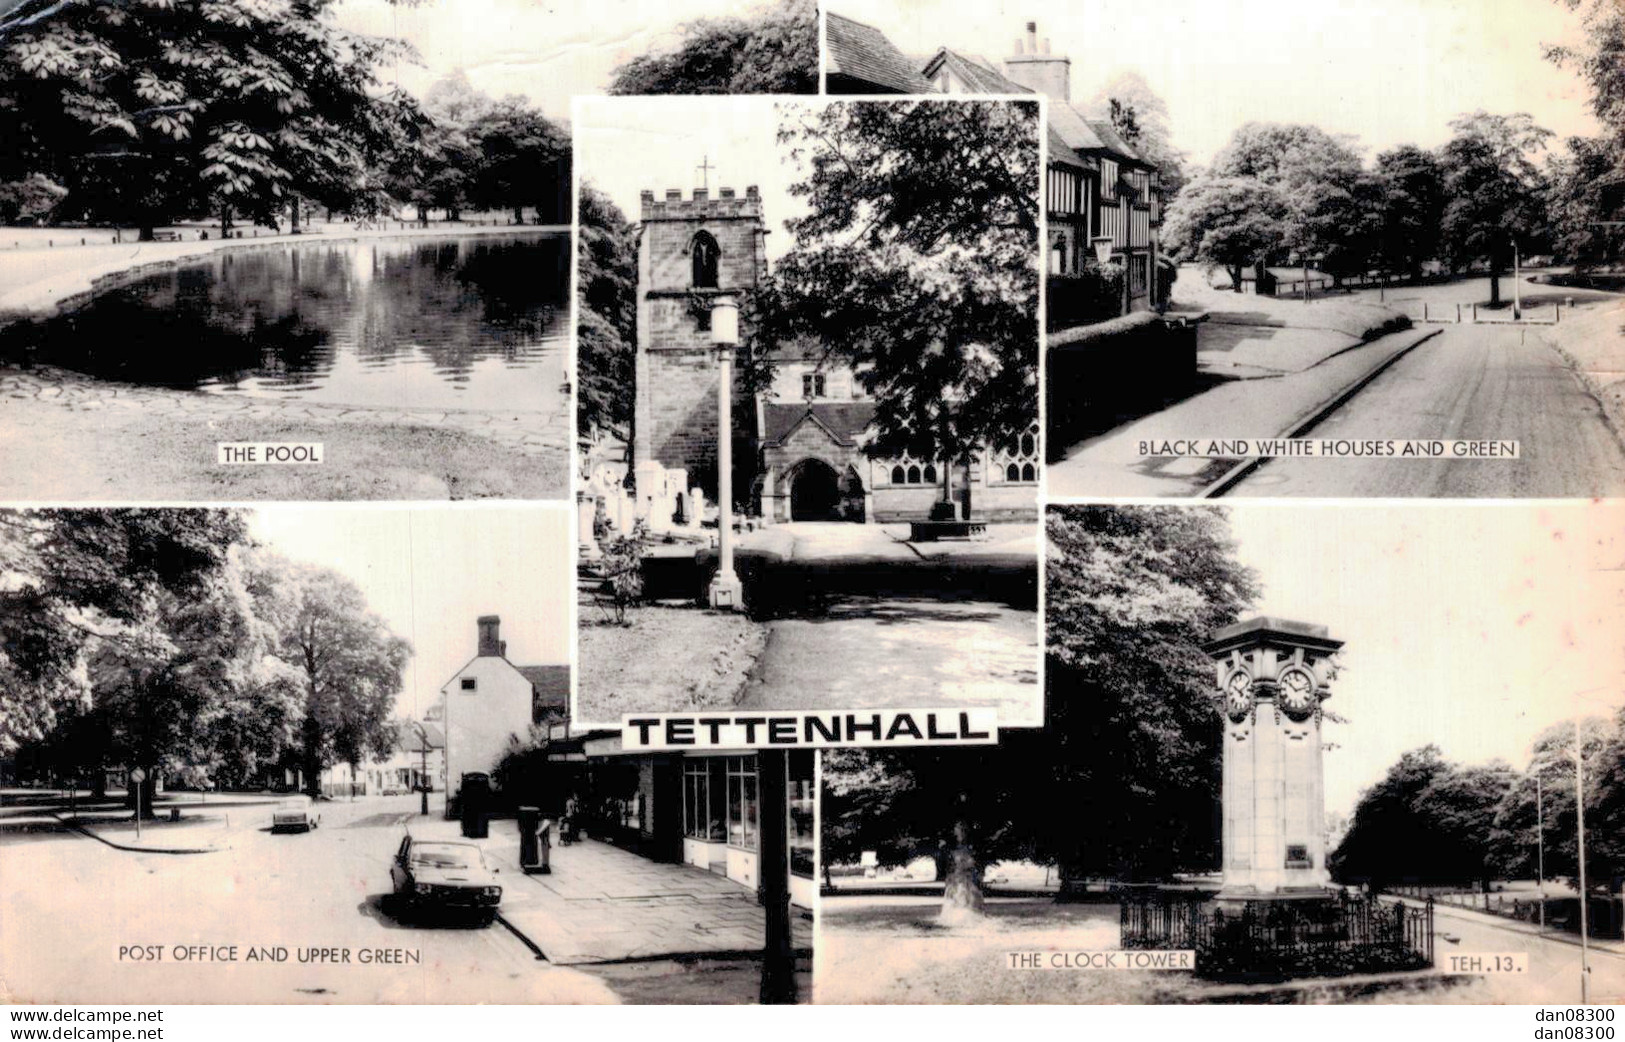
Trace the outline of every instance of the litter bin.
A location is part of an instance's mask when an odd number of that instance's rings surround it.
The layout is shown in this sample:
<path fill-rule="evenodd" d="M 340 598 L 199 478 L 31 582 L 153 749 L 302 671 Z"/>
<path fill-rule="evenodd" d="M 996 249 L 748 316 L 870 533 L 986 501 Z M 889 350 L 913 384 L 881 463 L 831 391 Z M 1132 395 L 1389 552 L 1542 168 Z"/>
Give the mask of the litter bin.
<path fill-rule="evenodd" d="M 520 842 L 520 867 L 527 872 L 532 872 L 541 862 L 539 848 L 540 809 L 536 807 L 522 806 L 517 809 L 517 818 Z"/>
<path fill-rule="evenodd" d="M 488 819 L 490 804 L 490 787 L 488 774 L 480 773 L 463 774 L 460 792 L 461 820 L 461 831 L 464 838 L 483 839 L 488 838 Z"/>

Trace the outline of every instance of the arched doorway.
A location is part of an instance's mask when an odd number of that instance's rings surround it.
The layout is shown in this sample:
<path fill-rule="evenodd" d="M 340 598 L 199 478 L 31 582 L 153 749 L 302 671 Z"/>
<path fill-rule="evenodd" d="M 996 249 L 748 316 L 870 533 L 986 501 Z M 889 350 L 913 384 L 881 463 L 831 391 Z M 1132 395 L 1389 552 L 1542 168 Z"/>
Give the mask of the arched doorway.
<path fill-rule="evenodd" d="M 790 517 L 792 521 L 828 521 L 841 519 L 840 504 L 841 497 L 837 472 L 827 463 L 819 459 L 809 458 L 797 464 L 790 474 Z"/>

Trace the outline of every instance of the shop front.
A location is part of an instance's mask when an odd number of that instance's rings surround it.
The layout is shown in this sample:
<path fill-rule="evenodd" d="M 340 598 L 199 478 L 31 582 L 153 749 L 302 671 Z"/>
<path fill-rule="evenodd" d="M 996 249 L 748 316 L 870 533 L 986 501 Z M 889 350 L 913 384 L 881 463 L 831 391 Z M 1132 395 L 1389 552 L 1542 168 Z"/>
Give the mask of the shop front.
<path fill-rule="evenodd" d="M 726 877 L 752 890 L 761 889 L 761 783 L 759 758 L 751 752 L 625 754 L 619 751 L 619 734 L 587 740 L 588 770 L 597 803 L 598 828 L 591 834 L 655 860 L 678 861 Z M 785 756 L 787 836 L 792 904 L 811 910 L 814 891 L 815 796 L 812 752 L 796 751 Z"/>

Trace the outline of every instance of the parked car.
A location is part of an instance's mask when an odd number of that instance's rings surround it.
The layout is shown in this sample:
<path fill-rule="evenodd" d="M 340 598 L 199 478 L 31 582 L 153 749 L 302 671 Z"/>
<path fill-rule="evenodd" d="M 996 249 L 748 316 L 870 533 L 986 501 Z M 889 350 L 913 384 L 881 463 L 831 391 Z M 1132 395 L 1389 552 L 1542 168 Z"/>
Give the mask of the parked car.
<path fill-rule="evenodd" d="M 420 841 L 409 835 L 402 840 L 391 869 L 392 892 L 403 906 L 418 912 L 435 910 L 468 915 L 486 925 L 494 921 L 503 891 L 494 878 L 496 872 L 487 865 L 481 850 L 476 844 L 456 841 Z"/>
<path fill-rule="evenodd" d="M 307 797 L 301 796 L 280 801 L 272 813 L 272 832 L 299 830 L 299 831 L 312 831 L 320 825 L 320 814 L 313 810 L 311 800 Z"/>

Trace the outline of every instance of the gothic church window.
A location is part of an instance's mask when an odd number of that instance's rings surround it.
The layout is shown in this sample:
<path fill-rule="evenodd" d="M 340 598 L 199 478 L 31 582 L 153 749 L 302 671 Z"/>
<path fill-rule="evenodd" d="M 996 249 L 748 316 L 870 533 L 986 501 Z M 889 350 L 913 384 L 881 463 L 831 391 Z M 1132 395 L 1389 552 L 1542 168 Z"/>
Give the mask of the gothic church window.
<path fill-rule="evenodd" d="M 720 248 L 715 238 L 709 232 L 701 231 L 695 234 L 691 244 L 692 266 L 692 285 L 696 288 L 716 288 L 718 284 L 718 263 L 720 255 Z"/>
<path fill-rule="evenodd" d="M 1002 484 L 1032 484 L 1037 482 L 1040 444 L 1038 429 L 1035 422 L 1027 431 L 997 447 L 992 454 L 990 473 L 1002 479 Z"/>

